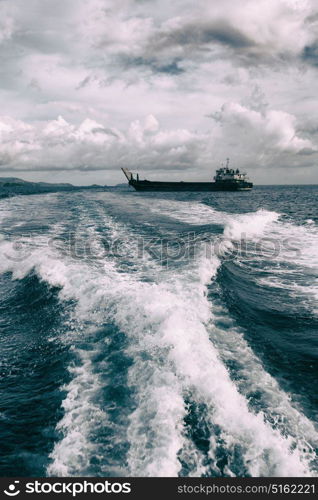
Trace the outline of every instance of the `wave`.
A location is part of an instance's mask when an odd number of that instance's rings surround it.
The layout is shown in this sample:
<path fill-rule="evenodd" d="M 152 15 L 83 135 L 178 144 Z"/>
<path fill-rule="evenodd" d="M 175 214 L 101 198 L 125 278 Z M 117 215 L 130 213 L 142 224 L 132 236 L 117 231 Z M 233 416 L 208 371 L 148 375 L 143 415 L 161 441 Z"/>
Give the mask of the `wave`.
<path fill-rule="evenodd" d="M 123 429 L 119 429 L 123 440 L 128 439 L 127 467 L 122 473 L 133 476 L 174 476 L 182 474 L 182 461 L 188 460 L 188 474 L 239 475 L 264 476 L 308 476 L 317 474 L 313 462 L 315 456 L 309 443 L 317 442 L 317 435 L 311 423 L 296 409 L 292 407 L 288 397 L 261 367 L 260 363 L 245 343 L 241 341 L 234 325 L 225 330 L 219 328 L 220 315 L 213 311 L 207 295 L 207 286 L 215 277 L 221 264 L 220 256 L 214 255 L 206 259 L 206 245 L 203 241 L 200 255 L 177 271 L 173 269 L 154 273 L 155 263 L 149 258 L 139 267 L 135 256 L 135 273 L 125 271 L 120 258 L 113 257 L 96 260 L 77 260 L 46 247 L 41 239 L 33 238 L 31 247 L 23 261 L 5 259 L 0 263 L 2 272 L 11 271 L 14 279 L 21 279 L 29 273 L 34 272 L 49 285 L 59 288 L 62 303 L 74 302 L 74 334 L 84 338 L 97 331 L 106 323 L 113 323 L 128 339 L 124 354 L 134 360 L 127 374 L 127 383 L 135 401 L 129 412 L 126 439 Z M 108 411 L 97 398 L 104 382 L 94 367 L 92 351 L 96 348 L 102 355 L 101 345 L 96 342 L 91 350 L 74 347 L 80 364 L 71 367 L 72 381 L 64 388 L 67 394 L 63 404 L 64 416 L 57 427 L 62 436 L 51 454 L 52 462 L 48 469 L 48 475 L 86 475 L 89 471 L 93 457 L 107 452 L 92 434 L 92 429 L 107 427 L 110 417 Z M 277 220 L 277 215 L 262 212 L 230 219 L 225 229 L 228 238 L 235 239 L 242 228 L 248 226 L 250 238 L 258 236 Z M 204 420 L 208 430 L 208 447 L 205 451 L 198 448 L 187 426 L 190 398 L 198 409 L 202 404 L 207 410 Z M 238 356 L 243 360 L 239 380 L 232 380 L 225 361 Z M 126 237 L 128 228 L 106 217 L 110 238 Z M 249 404 L 248 385 L 263 391 L 263 408 L 257 408 Z M 90 230 L 97 247 L 103 245 L 93 217 Z M 9 255 L 13 250 L 12 243 L 1 241 L 3 255 Z M 274 414 L 289 422 L 284 426 L 278 425 Z M 219 457 L 222 451 L 228 456 L 221 466 Z M 254 216 L 254 224 L 249 224 L 250 218 Z M 262 384 L 263 378 L 267 383 L 265 390 Z"/>
<path fill-rule="evenodd" d="M 220 257 L 229 258 L 244 269 L 260 276 L 255 278 L 259 285 L 280 288 L 288 290 L 291 296 L 312 298 L 311 308 L 313 312 L 317 313 L 316 303 L 318 296 L 318 229 L 313 220 L 308 219 L 305 224 L 296 224 L 283 214 L 263 209 L 244 214 L 237 214 L 220 212 L 201 203 L 185 202 L 173 202 L 171 210 L 167 209 L 167 201 L 161 201 L 156 203 L 152 210 L 165 213 L 171 217 L 189 224 L 210 224 L 215 223 L 223 225 L 223 233 L 217 240 L 212 240 L 212 247 Z M 245 241 L 249 244 L 239 244 Z"/>
<path fill-rule="evenodd" d="M 273 223 L 279 219 L 280 214 L 275 212 L 262 209 L 259 209 L 257 212 L 237 215 L 231 214 L 227 219 L 224 230 L 224 237 L 231 240 L 252 239 L 258 238 L 268 233 L 273 226 Z"/>

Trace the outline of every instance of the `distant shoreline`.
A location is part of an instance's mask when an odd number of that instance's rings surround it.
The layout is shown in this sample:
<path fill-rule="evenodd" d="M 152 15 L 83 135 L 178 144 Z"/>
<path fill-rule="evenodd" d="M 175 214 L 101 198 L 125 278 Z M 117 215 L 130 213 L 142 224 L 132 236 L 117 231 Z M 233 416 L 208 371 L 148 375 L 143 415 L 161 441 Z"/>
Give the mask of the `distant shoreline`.
<path fill-rule="evenodd" d="M 11 178 L 0 177 L 0 200 L 22 195 L 30 195 L 45 194 L 61 192 L 72 192 L 84 190 L 93 190 L 97 191 L 106 190 L 129 190 L 128 184 L 121 183 L 116 185 L 99 185 L 95 184 L 86 186 L 76 186 L 66 183 L 64 184 L 60 183 L 58 184 L 42 182 L 32 182 L 17 178 Z M 296 187 L 318 187 L 318 184 L 268 184 L 270 185 L 261 184 L 253 186 L 257 189 L 270 188 L 276 189 L 284 187 L 289 188 Z"/>

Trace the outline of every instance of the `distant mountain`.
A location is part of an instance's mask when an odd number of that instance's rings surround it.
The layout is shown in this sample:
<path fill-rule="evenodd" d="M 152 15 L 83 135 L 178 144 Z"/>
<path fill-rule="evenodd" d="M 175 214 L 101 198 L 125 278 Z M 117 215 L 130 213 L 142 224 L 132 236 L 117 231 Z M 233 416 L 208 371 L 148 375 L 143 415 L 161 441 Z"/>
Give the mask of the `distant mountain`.
<path fill-rule="evenodd" d="M 7 197 L 24 194 L 36 194 L 53 192 L 64 191 L 72 191 L 82 189 L 101 189 L 104 187 L 102 186 L 95 185 L 91 186 L 75 186 L 71 184 L 67 183 L 56 183 L 38 182 L 34 182 L 26 181 L 22 179 L 13 177 L 0 177 L 0 198 Z"/>
<path fill-rule="evenodd" d="M 125 183 L 121 183 L 110 187 L 113 189 L 126 189 L 131 190 L 131 188 L 127 182 Z"/>
<path fill-rule="evenodd" d="M 21 179 L 13 177 L 0 177 L 0 185 L 7 183 L 17 184 L 21 184 L 26 183 L 28 182 Z"/>
<path fill-rule="evenodd" d="M 0 177 L 0 186 L 21 185 L 27 185 L 49 187 L 55 186 L 60 187 L 68 187 L 73 188 L 75 187 L 71 184 L 67 183 L 56 183 L 38 182 L 26 181 L 22 179 L 13 177 Z"/>

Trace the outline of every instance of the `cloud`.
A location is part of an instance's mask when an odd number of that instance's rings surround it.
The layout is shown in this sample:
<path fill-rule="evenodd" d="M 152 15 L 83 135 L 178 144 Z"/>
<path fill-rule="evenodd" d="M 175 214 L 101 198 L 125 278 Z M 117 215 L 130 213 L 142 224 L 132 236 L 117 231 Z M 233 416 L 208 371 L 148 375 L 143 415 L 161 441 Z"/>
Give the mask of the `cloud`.
<path fill-rule="evenodd" d="M 305 168 L 309 170 L 308 179 L 318 181 L 315 165 L 318 129 L 312 117 L 317 111 L 316 89 L 317 72 L 318 6 L 314 0 L 224 0 L 218 2 L 183 0 L 55 0 L 28 0 L 28 10 L 21 0 L 0 0 L 0 96 L 3 116 L 0 149 L 2 170 L 19 169 L 36 172 L 39 177 L 46 171 L 65 171 L 76 180 L 78 172 L 108 170 L 112 179 L 121 165 L 142 170 L 169 171 L 169 175 L 180 176 L 180 170 L 185 169 L 187 177 L 205 179 L 208 171 L 230 154 L 239 166 L 246 166 L 259 176 L 258 164 L 268 168 L 273 181 L 281 179 L 283 171 Z"/>
<path fill-rule="evenodd" d="M 305 46 L 303 50 L 302 57 L 304 61 L 314 66 L 318 66 L 318 40 L 309 45 Z"/>
<path fill-rule="evenodd" d="M 127 167 L 141 172 L 154 171 L 156 176 L 168 170 L 170 176 L 183 179 L 185 170 L 187 178 L 196 178 L 205 179 L 210 177 L 212 169 L 217 167 L 228 153 L 234 159 L 235 165 L 244 168 L 255 168 L 255 162 L 262 167 L 279 166 L 281 156 L 292 165 L 297 155 L 307 157 L 316 153 L 317 149 L 310 140 L 303 138 L 297 133 L 295 117 L 285 112 L 276 110 L 256 111 L 235 102 L 226 102 L 219 111 L 212 114 L 212 126 L 205 132 L 194 132 L 185 128 L 167 129 L 162 127 L 154 115 L 148 115 L 142 120 L 134 120 L 125 131 L 87 118 L 77 126 L 60 117 L 41 125 L 32 125 L 6 117 L 0 118 L 0 164 L 2 170 L 21 171 L 69 171 L 89 172 L 105 170 L 118 172 L 121 167 Z"/>
<path fill-rule="evenodd" d="M 317 150 L 310 140 L 302 138 L 296 134 L 296 120 L 295 116 L 280 110 L 268 110 L 264 112 L 249 109 L 235 102 L 228 102 L 223 105 L 220 111 L 211 116 L 222 126 L 224 136 L 235 137 L 236 142 L 240 142 L 242 146 L 248 151 L 258 146 L 258 149 L 267 154 L 272 151 L 283 152 L 298 153 L 303 150 L 313 151 Z"/>
<path fill-rule="evenodd" d="M 182 72 L 181 60 L 203 61 L 210 57 L 214 58 L 235 57 L 234 63 L 256 66 L 263 64 L 273 64 L 275 60 L 282 64 L 292 58 L 299 58 L 315 40 L 315 24 L 313 20 L 314 4 L 308 0 L 258 0 L 244 0 L 244 4 L 238 0 L 225 0 L 221 3 L 209 3 L 203 0 L 199 0 L 190 7 L 186 5 L 182 16 L 179 2 L 175 2 L 175 7 L 168 18 L 153 17 L 154 7 L 160 5 L 156 2 L 147 2 L 150 10 L 145 9 L 145 16 L 132 15 L 137 2 L 124 2 L 121 8 L 114 8 L 114 2 L 106 2 L 108 9 L 103 2 L 91 3 L 90 13 L 95 12 L 95 17 L 88 15 L 91 20 L 83 28 L 86 35 L 94 46 L 105 48 L 110 53 L 122 57 L 122 61 L 139 66 L 148 64 L 153 71 L 159 71 L 170 66 L 177 75 L 176 67 Z M 100 15 L 96 26 L 96 10 L 98 4 Z M 161 6 L 165 9 L 165 1 Z"/>
<path fill-rule="evenodd" d="M 1 3 L 0 6 L 0 45 L 7 41 L 11 38 L 14 32 L 15 27 L 14 16 L 14 8 L 10 5 L 6 3 Z"/>
<path fill-rule="evenodd" d="M 161 130 L 155 116 L 149 115 L 141 122 L 137 120 L 131 123 L 125 134 L 114 128 L 106 127 L 90 119 L 85 119 L 79 126 L 69 123 L 60 116 L 57 120 L 50 121 L 43 127 L 31 126 L 21 121 L 13 120 L 7 117 L 2 117 L 0 123 L 0 135 L 1 139 L 0 156 L 0 163 L 3 170 L 10 168 L 17 171 L 38 170 L 92 170 L 117 169 L 124 167 L 151 169 L 158 168 L 162 170 L 169 169 L 191 168 L 195 153 L 204 137 L 199 134 L 194 134 L 187 130 Z"/>

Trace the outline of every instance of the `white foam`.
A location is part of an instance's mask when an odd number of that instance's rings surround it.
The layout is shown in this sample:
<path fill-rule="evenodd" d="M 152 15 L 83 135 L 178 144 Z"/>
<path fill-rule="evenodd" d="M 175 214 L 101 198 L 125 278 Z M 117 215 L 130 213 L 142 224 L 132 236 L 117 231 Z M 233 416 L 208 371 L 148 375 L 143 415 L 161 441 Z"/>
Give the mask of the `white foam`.
<path fill-rule="evenodd" d="M 224 233 L 230 240 L 240 239 L 243 234 L 246 239 L 254 240 L 255 244 L 248 246 L 245 252 L 247 267 L 252 264 L 253 273 L 259 272 L 261 277 L 256 279 L 259 285 L 275 288 L 280 288 L 288 292 L 290 297 L 295 299 L 305 301 L 313 313 L 317 313 L 318 283 L 318 230 L 316 225 L 297 225 L 285 219 L 280 220 L 274 213 L 259 212 L 255 215 L 255 219 L 249 215 L 226 225 Z M 226 238 L 226 249 L 232 249 L 231 244 Z M 244 266 L 244 256 L 240 264 Z"/>
<path fill-rule="evenodd" d="M 67 392 L 67 396 L 64 400 L 62 406 L 65 414 L 57 426 L 57 430 L 63 433 L 63 439 L 57 443 L 52 454 L 53 462 L 48 468 L 47 474 L 57 476 L 72 476 L 81 475 L 89 470 L 90 462 L 92 456 L 96 456 L 98 451 L 91 436 L 98 429 L 108 424 L 107 419 L 107 415 L 98 405 L 94 400 L 97 391 L 101 388 L 101 384 L 97 375 L 93 372 L 92 365 L 91 353 L 83 350 L 76 349 L 76 352 L 80 359 L 80 365 L 69 367 L 72 378 L 71 382 L 63 388 Z"/>
<path fill-rule="evenodd" d="M 184 409 L 179 386 L 192 390 L 209 405 L 213 422 L 223 428 L 223 437 L 229 448 L 239 443 L 244 451 L 246 465 L 251 475 L 311 475 L 308 461 L 299 448 L 293 449 L 297 442 L 290 436 L 286 438 L 264 421 L 263 414 L 254 415 L 248 408 L 247 401 L 238 392 L 209 339 L 205 324 L 210 318 L 209 304 L 205 297 L 204 282 L 195 280 L 194 275 L 188 282 L 176 281 L 174 286 L 165 284 L 131 283 L 129 279 L 113 280 L 111 293 L 101 291 L 101 282 L 87 285 L 79 291 L 77 282 L 75 291 L 69 283 L 67 297 L 72 291 L 79 301 L 79 312 L 86 315 L 92 306 L 96 307 L 96 297 L 89 289 L 94 286 L 96 291 L 109 301 L 113 319 L 130 337 L 137 352 L 142 348 L 147 353 L 151 353 L 150 373 L 144 381 L 139 377 L 145 364 L 137 358 L 130 375 L 133 386 L 138 380 L 139 400 L 138 409 L 132 415 L 128 434 L 131 440 L 131 450 L 129 456 L 129 471 L 134 475 L 164 475 L 176 474 L 180 467 L 177 460 L 177 451 L 182 443 L 182 420 Z M 181 383 L 172 383 L 176 376 Z M 145 447 L 147 443 L 147 458 L 145 463 Z M 102 304 L 97 296 L 97 305 Z"/>
<path fill-rule="evenodd" d="M 207 205 L 197 202 L 189 202 L 181 201 L 179 202 L 171 200 L 153 200 L 150 208 L 151 212 L 158 213 L 192 225 L 209 224 L 215 223 L 219 224 L 223 224 L 228 217 L 226 213 L 218 211 Z"/>
<path fill-rule="evenodd" d="M 277 221 L 279 217 L 278 213 L 261 209 L 254 213 L 249 213 L 242 215 L 234 215 L 233 213 L 227 221 L 224 230 L 224 237 L 232 240 L 236 240 L 257 238 L 264 235 L 265 232 L 269 230 L 269 226 L 272 226 L 272 223 Z"/>
<path fill-rule="evenodd" d="M 204 325 L 204 316 L 207 312 L 201 302 L 199 317 L 195 319 L 192 309 L 190 316 L 176 309 L 174 313 L 168 317 L 161 327 L 163 341 L 171 345 L 169 356 L 187 387 L 192 387 L 197 392 L 199 400 L 203 400 L 209 405 L 213 422 L 223 428 L 223 436 L 229 447 L 240 444 L 245 451 L 245 463 L 251 475 L 306 475 L 310 474 L 306 457 L 302 456 L 301 448 L 292 452 L 293 441 L 291 437 L 285 438 L 280 433 L 264 422 L 263 414 L 254 415 L 248 408 L 246 399 L 240 394 L 225 369 L 208 337 L 207 331 Z"/>
<path fill-rule="evenodd" d="M 214 425 L 219 426 L 224 444 L 230 453 L 239 445 L 247 472 L 254 476 L 307 476 L 316 474 L 311 468 L 312 455 L 304 447 L 302 433 L 272 427 L 262 412 L 257 413 L 249 408 L 247 400 L 232 380 L 209 336 L 209 329 L 214 320 L 206 293 L 206 285 L 215 274 L 219 265 L 218 257 L 205 258 L 203 244 L 202 256 L 179 270 L 156 275 L 156 281 L 139 280 L 146 270 L 132 274 L 119 271 L 117 259 L 94 262 L 76 261 L 49 248 L 34 249 L 23 262 L 10 261 L 2 264 L 2 269 L 12 270 L 14 278 L 21 278 L 33 269 L 47 283 L 61 288 L 60 296 L 62 300 L 76 300 L 76 321 L 89 321 L 98 325 L 106 321 L 114 322 L 129 338 L 128 352 L 135 361 L 129 372 L 129 385 L 136 393 L 137 408 L 132 412 L 127 433 L 130 444 L 127 473 L 131 475 L 156 476 L 180 474 L 181 466 L 178 456 L 181 449 L 190 447 L 184 432 L 184 418 L 186 411 L 183 395 L 190 392 L 195 401 L 204 402 L 208 409 L 207 419 Z M 99 376 L 93 371 L 90 355 L 79 351 L 80 366 L 72 369 L 73 378 L 66 388 L 67 394 L 63 405 L 65 414 L 59 425 L 64 437 L 56 444 L 52 454 L 53 462 L 48 471 L 51 475 L 83 475 L 88 467 L 87 458 L 97 451 L 91 439 L 92 425 L 107 423 L 107 413 L 94 402 L 94 397 L 100 386 Z M 236 238 L 242 228 L 242 218 L 237 218 L 227 226 L 230 237 Z M 274 221 L 276 216 L 260 213 L 255 216 L 262 226 L 261 231 Z M 210 446 L 210 458 L 214 459 L 216 443 L 212 435 Z M 250 233 L 251 237 L 260 234 L 256 222 Z M 271 400 L 273 406 L 280 404 L 278 397 Z M 5 251 L 10 251 L 9 243 L 3 242 Z M 273 382 L 272 391 L 281 394 Z M 290 411 L 290 405 L 285 406 L 283 414 Z M 116 225 L 116 237 L 122 229 Z M 234 474 L 229 465 L 228 475 Z M 149 263 L 151 274 L 153 269 Z"/>
<path fill-rule="evenodd" d="M 221 303 L 211 305 L 214 318 L 209 327 L 210 337 L 217 347 L 221 357 L 226 362 L 235 362 L 235 371 L 236 381 L 240 392 L 248 400 L 251 394 L 257 394 L 265 419 L 273 423 L 282 433 L 292 436 L 298 441 L 299 447 L 310 459 L 316 459 L 313 448 L 318 446 L 318 434 L 313 423 L 306 417 L 292 403 L 291 395 L 282 390 L 275 379 L 266 372 L 262 364 L 244 339 L 243 334 L 229 317 Z"/>

